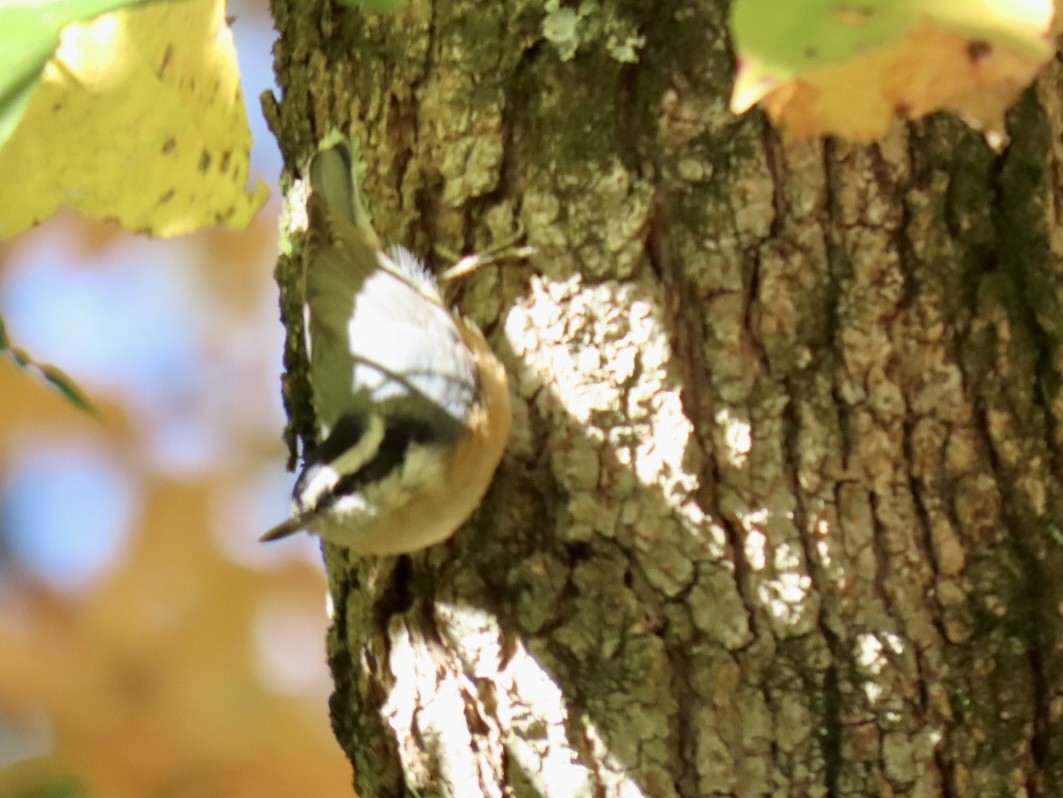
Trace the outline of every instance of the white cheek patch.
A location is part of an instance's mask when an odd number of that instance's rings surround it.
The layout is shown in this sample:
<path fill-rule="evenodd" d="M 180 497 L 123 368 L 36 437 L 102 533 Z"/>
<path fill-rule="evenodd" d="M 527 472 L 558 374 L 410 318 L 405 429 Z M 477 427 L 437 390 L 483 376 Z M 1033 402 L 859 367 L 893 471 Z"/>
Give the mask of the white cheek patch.
<path fill-rule="evenodd" d="M 358 493 L 340 496 L 329 509 L 339 519 L 349 518 L 354 521 L 363 523 L 366 519 L 375 517 L 377 508 L 372 504 L 367 502 L 365 496 Z"/>
<path fill-rule="evenodd" d="M 329 465 L 322 465 L 317 467 L 312 476 L 304 486 L 297 498 L 297 503 L 301 509 L 316 507 L 322 496 L 326 495 L 333 489 L 340 479 L 339 474 Z"/>

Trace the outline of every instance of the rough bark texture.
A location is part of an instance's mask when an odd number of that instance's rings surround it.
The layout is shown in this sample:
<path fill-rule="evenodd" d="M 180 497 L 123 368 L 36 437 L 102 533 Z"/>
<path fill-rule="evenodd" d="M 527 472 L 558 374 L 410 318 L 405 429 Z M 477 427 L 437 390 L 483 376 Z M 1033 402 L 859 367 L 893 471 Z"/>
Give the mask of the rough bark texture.
<path fill-rule="evenodd" d="M 1063 262 L 1059 226 L 1063 128 L 1058 65 L 1013 110 L 1010 147 L 998 156 L 958 121 L 942 117 L 897 129 L 874 147 L 824 142 L 787 147 L 756 113 L 737 120 L 725 108 L 733 67 L 723 2 L 491 2 L 415 0 L 386 16 L 305 0 L 274 0 L 281 102 L 265 104 L 293 174 L 331 126 L 349 129 L 362 142 L 366 192 L 381 236 L 430 257 L 435 243 L 468 253 L 523 230 L 539 254 L 528 264 L 486 268 L 458 288 L 458 305 L 480 323 L 511 371 L 516 429 L 494 487 L 472 523 L 447 544 L 409 558 L 357 560 L 325 551 L 336 610 L 328 647 L 337 689 L 330 706 L 338 739 L 352 760 L 359 795 L 542 796 L 1045 796 L 1061 794 L 1061 671 Z M 313 429 L 301 354 L 297 284 L 301 238 L 293 221 L 290 250 L 277 269 L 290 336 L 287 394 L 297 433 Z"/>

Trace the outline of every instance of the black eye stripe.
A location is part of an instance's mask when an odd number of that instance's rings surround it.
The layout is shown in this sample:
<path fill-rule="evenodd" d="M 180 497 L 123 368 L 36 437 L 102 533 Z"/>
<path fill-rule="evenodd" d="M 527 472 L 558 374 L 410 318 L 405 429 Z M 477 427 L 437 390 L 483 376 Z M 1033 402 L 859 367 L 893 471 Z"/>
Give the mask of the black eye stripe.
<path fill-rule="evenodd" d="M 397 469 L 405 458 L 413 438 L 412 429 L 389 422 L 380 445 L 375 453 L 357 472 L 343 476 L 332 491 L 335 496 L 347 495 L 356 491 L 364 485 L 381 480 Z"/>
<path fill-rule="evenodd" d="M 355 493 L 366 485 L 382 480 L 400 468 L 408 453 L 409 447 L 415 443 L 425 444 L 437 440 L 429 424 L 407 417 L 391 417 L 386 420 L 384 436 L 376 452 L 354 473 L 343 475 L 332 490 L 319 501 L 319 508 L 328 506 L 339 497 Z M 329 446 L 330 451 L 334 450 L 333 458 L 337 457 L 350 446 L 357 442 L 357 437 L 349 437 L 349 433 L 359 424 L 342 429 L 339 422 L 332 434 L 318 449 L 324 449 L 340 431 L 344 436 L 345 446 Z M 360 423 L 361 430 L 365 428 L 365 423 Z"/>
<path fill-rule="evenodd" d="M 315 465 L 333 462 L 340 457 L 343 453 L 357 444 L 365 434 L 368 424 L 363 416 L 354 414 L 348 414 L 341 417 L 337 422 L 327 438 L 307 454 L 304 466 L 304 471 Z"/>

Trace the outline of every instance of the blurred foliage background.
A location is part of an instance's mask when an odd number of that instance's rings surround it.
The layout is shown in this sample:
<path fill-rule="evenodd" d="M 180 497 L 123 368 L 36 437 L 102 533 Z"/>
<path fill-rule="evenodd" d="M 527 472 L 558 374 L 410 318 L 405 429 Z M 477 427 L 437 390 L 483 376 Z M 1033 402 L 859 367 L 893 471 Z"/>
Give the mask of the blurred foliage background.
<path fill-rule="evenodd" d="M 256 543 L 257 535 L 285 515 L 293 476 L 285 472 L 279 378 L 282 335 L 272 274 L 277 234 L 279 153 L 263 122 L 256 97 L 272 84 L 270 48 L 274 35 L 264 1 L 229 3 L 255 139 L 251 170 L 275 187 L 269 204 L 245 233 L 208 232 L 169 241 L 152 241 L 66 212 L 0 248 L 0 311 L 13 344 L 69 373 L 100 411 L 99 419 L 82 412 L 52 388 L 0 356 L 0 795 L 167 796 L 350 796 L 350 771 L 328 727 L 327 698 L 331 686 L 324 661 L 325 585 L 316 542 L 304 537 L 271 548 Z"/>

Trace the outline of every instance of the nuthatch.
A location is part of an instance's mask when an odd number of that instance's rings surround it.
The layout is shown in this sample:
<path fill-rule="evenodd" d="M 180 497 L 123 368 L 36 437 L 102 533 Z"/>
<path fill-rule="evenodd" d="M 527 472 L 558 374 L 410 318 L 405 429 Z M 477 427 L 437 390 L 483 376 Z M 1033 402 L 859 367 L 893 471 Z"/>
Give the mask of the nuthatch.
<path fill-rule="evenodd" d="M 310 162 L 309 235 L 304 288 L 309 377 L 323 441 L 309 453 L 294 488 L 291 517 L 261 537 L 268 542 L 304 529 L 360 554 L 394 554 L 413 551 L 446 540 L 471 514 L 484 496 L 505 448 L 512 420 L 506 372 L 475 325 L 448 310 L 433 277 L 409 250 L 396 246 L 384 253 L 359 200 L 348 146 L 342 142 L 319 151 Z"/>

